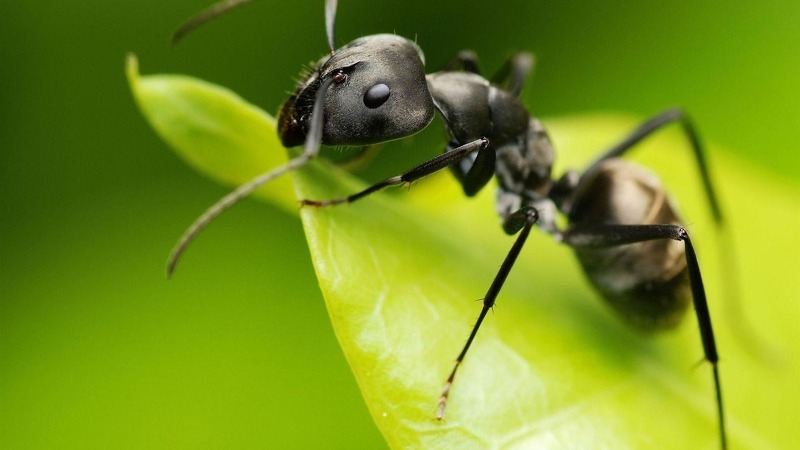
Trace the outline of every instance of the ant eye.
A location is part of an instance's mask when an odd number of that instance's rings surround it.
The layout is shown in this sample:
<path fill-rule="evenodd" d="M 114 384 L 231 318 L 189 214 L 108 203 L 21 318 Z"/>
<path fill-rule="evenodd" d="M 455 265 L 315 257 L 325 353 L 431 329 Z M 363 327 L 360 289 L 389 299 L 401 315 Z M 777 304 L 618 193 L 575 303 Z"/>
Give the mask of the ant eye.
<path fill-rule="evenodd" d="M 333 79 L 334 83 L 339 84 L 340 84 L 344 83 L 347 79 L 348 78 L 346 73 L 342 71 L 338 71 L 333 75 Z"/>
<path fill-rule="evenodd" d="M 364 103 L 368 108 L 373 109 L 379 107 L 387 101 L 391 93 L 390 88 L 386 84 L 380 83 L 369 88 L 364 95 Z"/>

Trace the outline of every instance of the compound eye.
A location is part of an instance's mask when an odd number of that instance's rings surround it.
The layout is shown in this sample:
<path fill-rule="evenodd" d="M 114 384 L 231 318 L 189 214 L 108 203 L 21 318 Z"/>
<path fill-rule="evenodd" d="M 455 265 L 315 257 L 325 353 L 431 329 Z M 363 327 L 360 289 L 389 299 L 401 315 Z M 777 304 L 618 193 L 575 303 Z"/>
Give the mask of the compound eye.
<path fill-rule="evenodd" d="M 371 86 L 364 94 L 364 102 L 365 106 L 371 109 L 379 107 L 387 101 L 391 93 L 390 88 L 385 84 L 382 83 Z"/>
<path fill-rule="evenodd" d="M 344 71 L 339 70 L 333 75 L 333 79 L 334 83 L 339 84 L 341 84 L 347 81 L 348 76 L 347 75 Z"/>

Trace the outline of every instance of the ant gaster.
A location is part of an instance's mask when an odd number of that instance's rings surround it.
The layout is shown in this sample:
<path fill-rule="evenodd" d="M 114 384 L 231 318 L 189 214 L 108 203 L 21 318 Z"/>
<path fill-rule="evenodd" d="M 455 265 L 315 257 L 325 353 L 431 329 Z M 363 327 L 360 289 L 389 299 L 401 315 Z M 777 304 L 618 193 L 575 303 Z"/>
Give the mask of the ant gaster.
<path fill-rule="evenodd" d="M 491 82 L 480 75 L 476 56 L 462 51 L 444 71 L 425 75 L 422 50 L 412 41 L 395 35 L 383 34 L 361 37 L 335 51 L 333 29 L 337 1 L 326 0 L 326 29 L 330 53 L 318 61 L 279 110 L 278 132 L 284 147 L 305 146 L 301 155 L 241 186 L 211 207 L 187 230 L 169 258 L 168 275 L 173 272 L 178 259 L 197 233 L 219 214 L 263 184 L 287 172 L 298 169 L 317 155 L 321 145 L 370 145 L 409 136 L 425 128 L 439 111 L 450 138 L 443 154 L 402 173 L 346 197 L 326 200 L 301 200 L 302 205 L 320 207 L 353 202 L 385 187 L 407 184 L 445 168 L 451 168 L 467 196 L 474 196 L 495 177 L 499 185 L 495 204 L 505 232 L 517 237 L 483 299 L 481 312 L 443 387 L 435 416 L 442 420 L 457 372 L 534 226 L 573 248 L 588 279 L 623 319 L 639 329 L 654 330 L 674 328 L 693 302 L 706 360 L 711 363 L 721 447 L 726 449 L 726 434 L 716 345 L 698 261 L 692 242 L 659 180 L 639 166 L 620 158 L 637 144 L 668 124 L 679 123 L 691 146 L 701 174 L 703 184 L 716 224 L 722 225 L 722 215 L 710 179 L 701 144 L 691 121 L 681 109 L 670 109 L 646 121 L 582 172 L 569 171 L 556 180 L 550 175 L 555 153 L 544 126 L 517 99 L 532 64 L 532 56 L 523 53 L 513 56 Z M 251 0 L 229 0 L 215 5 L 186 22 L 173 37 L 176 41 L 207 20 Z M 559 213 L 567 217 L 569 226 L 562 230 L 555 221 Z M 683 242 L 683 246 L 673 245 L 672 240 Z"/>

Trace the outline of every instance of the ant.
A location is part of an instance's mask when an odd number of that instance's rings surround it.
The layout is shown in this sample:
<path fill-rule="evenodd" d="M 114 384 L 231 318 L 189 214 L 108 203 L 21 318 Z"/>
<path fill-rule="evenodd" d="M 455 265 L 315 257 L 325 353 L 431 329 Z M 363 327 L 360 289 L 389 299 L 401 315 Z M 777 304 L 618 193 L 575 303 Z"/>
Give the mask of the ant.
<path fill-rule="evenodd" d="M 422 52 L 415 42 L 395 35 L 383 34 L 361 37 L 336 50 L 334 44 L 334 24 L 337 0 L 326 0 L 326 32 L 330 53 L 319 60 L 304 76 L 280 110 L 277 121 L 279 137 L 286 148 L 303 145 L 303 152 L 283 165 L 259 176 L 225 196 L 199 217 L 184 234 L 169 257 L 167 272 L 171 276 L 181 255 L 194 237 L 218 215 L 263 184 L 299 168 L 318 155 L 321 146 L 365 146 L 407 137 L 427 127 L 438 110 L 450 138 L 443 154 L 347 197 L 324 200 L 300 200 L 302 206 L 325 207 L 350 203 L 390 186 L 405 185 L 449 167 L 468 196 L 474 196 L 494 178 L 498 181 L 496 208 L 506 234 L 518 235 L 486 293 L 480 313 L 439 395 L 436 419 L 443 419 L 456 374 L 534 226 L 573 249 L 590 283 L 626 322 L 643 330 L 665 330 L 677 325 L 693 302 L 706 361 L 711 363 L 721 448 L 727 447 L 718 355 L 699 264 L 691 239 L 659 179 L 622 156 L 650 135 L 671 124 L 678 124 L 687 138 L 699 168 L 705 192 L 716 224 L 721 227 L 723 220 L 698 133 L 685 111 L 671 108 L 646 121 L 580 172 L 570 170 L 557 179 L 550 176 L 555 154 L 546 130 L 539 120 L 531 116 L 518 98 L 534 60 L 524 52 L 511 57 L 491 82 L 479 74 L 477 56 L 464 50 L 442 71 L 426 75 Z M 252 0 L 228 0 L 216 4 L 187 21 L 173 36 L 174 42 L 212 18 Z M 558 214 L 566 216 L 569 225 L 562 229 L 557 223 Z"/>

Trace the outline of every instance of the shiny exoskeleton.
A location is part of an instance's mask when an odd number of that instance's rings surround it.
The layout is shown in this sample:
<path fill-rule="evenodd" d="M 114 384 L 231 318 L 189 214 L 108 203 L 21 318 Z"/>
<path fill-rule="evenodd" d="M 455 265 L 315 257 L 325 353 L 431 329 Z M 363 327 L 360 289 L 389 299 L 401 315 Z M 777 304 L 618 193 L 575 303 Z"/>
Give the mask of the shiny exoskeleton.
<path fill-rule="evenodd" d="M 692 243 L 658 178 L 640 167 L 620 157 L 642 140 L 668 124 L 678 123 L 685 132 L 698 164 L 709 203 L 718 225 L 723 221 L 699 140 L 691 122 L 680 109 L 667 110 L 641 125 L 582 172 L 570 171 L 555 180 L 551 173 L 555 153 L 543 124 L 531 115 L 517 98 L 533 60 L 527 53 L 514 56 L 490 82 L 479 74 L 477 60 L 471 52 L 461 52 L 444 71 L 426 75 L 422 50 L 412 41 L 395 35 L 381 34 L 360 38 L 334 51 L 333 29 L 336 1 L 327 0 L 327 28 L 330 54 L 319 60 L 280 109 L 278 124 L 280 138 L 286 147 L 305 145 L 302 155 L 244 185 L 213 206 L 188 230 L 170 258 L 169 272 L 191 239 L 215 216 L 262 184 L 290 170 L 295 170 L 317 155 L 320 145 L 369 145 L 409 136 L 425 128 L 439 112 L 450 139 L 442 155 L 352 195 L 328 200 L 301 200 L 304 205 L 320 207 L 352 202 L 386 187 L 409 183 L 449 166 L 468 196 L 474 196 L 495 177 L 498 185 L 496 208 L 506 233 L 518 236 L 485 295 L 481 312 L 450 374 L 438 402 L 437 417 L 441 420 L 457 371 L 534 226 L 573 248 L 590 282 L 624 320 L 643 330 L 666 329 L 677 325 L 692 302 L 698 319 L 706 359 L 712 364 L 722 448 L 727 446 L 718 369 L 718 357 L 699 266 Z M 568 227 L 561 229 L 556 220 L 559 213 L 568 217 Z M 182 28 L 183 32 L 208 19 L 202 16 Z"/>

